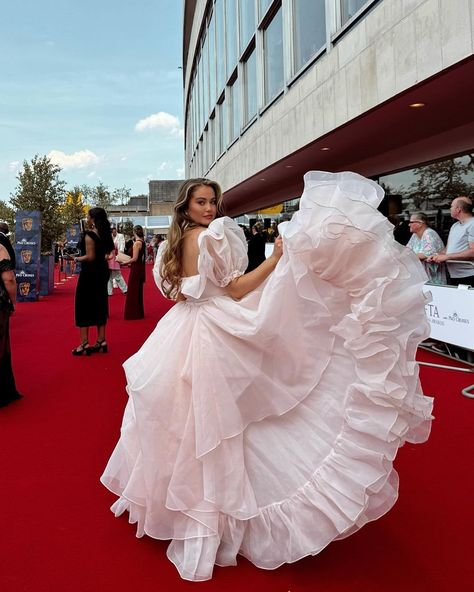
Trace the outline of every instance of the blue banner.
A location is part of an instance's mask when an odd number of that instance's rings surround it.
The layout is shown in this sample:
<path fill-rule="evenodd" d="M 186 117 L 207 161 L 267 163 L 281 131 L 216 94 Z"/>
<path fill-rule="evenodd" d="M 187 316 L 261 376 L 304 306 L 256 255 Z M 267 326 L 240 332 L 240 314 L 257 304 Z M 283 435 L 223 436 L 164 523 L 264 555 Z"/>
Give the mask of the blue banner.
<path fill-rule="evenodd" d="M 14 246 L 16 257 L 16 267 L 17 297 L 18 301 L 33 301 L 37 300 L 39 292 L 40 268 L 41 222 L 41 214 L 37 211 L 20 211 L 16 211 L 15 226 L 15 236 L 16 242 Z"/>
<path fill-rule="evenodd" d="M 79 224 L 75 224 L 66 230 L 66 237 L 65 252 L 71 254 L 79 254 L 74 252 L 81 237 L 80 232 L 80 228 Z M 67 276 L 71 275 L 72 266 L 70 260 L 66 259 L 66 272 Z M 76 263 L 75 268 L 75 274 L 80 274 L 80 263 Z"/>

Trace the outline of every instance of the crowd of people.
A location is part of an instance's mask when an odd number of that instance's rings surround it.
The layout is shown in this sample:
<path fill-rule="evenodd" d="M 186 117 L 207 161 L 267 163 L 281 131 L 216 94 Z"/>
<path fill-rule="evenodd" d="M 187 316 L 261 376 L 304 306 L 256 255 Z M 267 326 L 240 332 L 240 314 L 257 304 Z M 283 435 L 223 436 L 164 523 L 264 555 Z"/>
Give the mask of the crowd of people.
<path fill-rule="evenodd" d="M 455 222 L 450 229 L 446 246 L 437 232 L 429 226 L 427 215 L 423 212 L 413 212 L 406 224 L 399 220 L 394 220 L 394 237 L 399 243 L 404 244 L 416 254 L 423 266 L 431 283 L 455 285 L 463 284 L 474 287 L 474 226 L 473 203 L 468 196 L 458 196 L 451 202 L 450 213 Z"/>

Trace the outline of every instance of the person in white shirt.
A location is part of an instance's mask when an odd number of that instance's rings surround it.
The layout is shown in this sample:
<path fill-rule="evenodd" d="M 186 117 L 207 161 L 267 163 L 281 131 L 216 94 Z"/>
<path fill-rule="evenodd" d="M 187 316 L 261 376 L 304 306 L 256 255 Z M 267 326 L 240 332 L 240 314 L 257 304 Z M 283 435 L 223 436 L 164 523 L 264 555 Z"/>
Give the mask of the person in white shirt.
<path fill-rule="evenodd" d="M 125 242 L 124 235 L 117 232 L 115 226 L 112 230 L 112 238 L 114 243 L 115 249 L 112 253 L 112 257 L 108 260 L 110 275 L 108 283 L 108 295 L 112 296 L 114 287 L 119 287 L 124 295 L 127 291 L 127 285 L 122 275 L 120 265 L 118 261 L 116 261 L 116 257 L 119 252 L 123 253 L 125 248 Z"/>
<path fill-rule="evenodd" d="M 465 196 L 459 196 L 452 201 L 451 208 L 451 215 L 456 221 L 453 225 L 450 230 L 446 247 L 442 252 L 435 254 L 428 259 L 429 262 L 441 263 L 451 261 L 447 265 L 450 278 L 447 282 L 452 285 L 466 284 L 474 287 L 474 268 L 468 261 L 474 261 L 474 227 L 473 204 L 471 199 Z"/>

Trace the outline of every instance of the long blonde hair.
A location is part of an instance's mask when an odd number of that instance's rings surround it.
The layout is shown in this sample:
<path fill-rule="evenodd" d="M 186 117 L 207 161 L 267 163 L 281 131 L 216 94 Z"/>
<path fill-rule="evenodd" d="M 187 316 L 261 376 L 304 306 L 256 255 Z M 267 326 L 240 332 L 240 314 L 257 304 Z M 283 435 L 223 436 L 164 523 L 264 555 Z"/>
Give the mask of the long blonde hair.
<path fill-rule="evenodd" d="M 213 190 L 217 201 L 216 206 L 216 217 L 220 217 L 224 215 L 224 209 L 221 189 L 217 182 L 204 178 L 187 179 L 181 186 L 173 208 L 174 210 L 172 222 L 167 237 L 167 244 L 161 259 L 160 267 L 161 283 L 163 293 L 169 298 L 175 299 L 178 295 L 181 287 L 182 271 L 182 251 L 184 235 L 187 230 L 198 225 L 189 217 L 187 212 L 188 204 L 196 188 L 200 186 L 210 186 Z"/>

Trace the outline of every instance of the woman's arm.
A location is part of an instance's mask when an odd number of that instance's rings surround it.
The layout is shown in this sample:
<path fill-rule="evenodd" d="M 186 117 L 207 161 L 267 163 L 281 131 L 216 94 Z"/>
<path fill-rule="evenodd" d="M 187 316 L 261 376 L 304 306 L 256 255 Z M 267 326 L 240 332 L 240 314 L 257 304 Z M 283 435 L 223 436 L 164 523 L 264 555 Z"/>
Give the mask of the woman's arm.
<path fill-rule="evenodd" d="M 226 288 L 226 292 L 234 299 L 238 300 L 242 298 L 247 294 L 256 289 L 259 285 L 265 281 L 275 268 L 283 253 L 282 246 L 282 241 L 281 237 L 275 238 L 274 248 L 271 256 L 267 259 L 254 270 L 231 281 Z"/>
<path fill-rule="evenodd" d="M 90 262 L 95 260 L 95 245 L 94 241 L 90 236 L 86 234 L 85 239 L 85 245 L 86 253 L 82 256 L 74 257 L 75 262 Z"/>
<path fill-rule="evenodd" d="M 126 265 L 130 265 L 138 260 L 141 248 L 142 242 L 143 241 L 136 240 L 133 245 L 132 254 L 132 258 L 128 261 Z"/>

